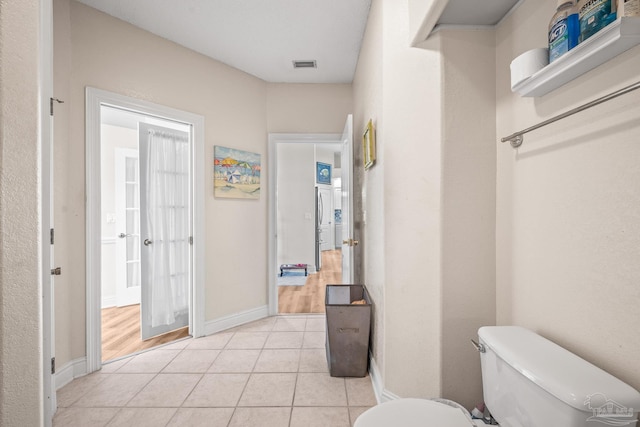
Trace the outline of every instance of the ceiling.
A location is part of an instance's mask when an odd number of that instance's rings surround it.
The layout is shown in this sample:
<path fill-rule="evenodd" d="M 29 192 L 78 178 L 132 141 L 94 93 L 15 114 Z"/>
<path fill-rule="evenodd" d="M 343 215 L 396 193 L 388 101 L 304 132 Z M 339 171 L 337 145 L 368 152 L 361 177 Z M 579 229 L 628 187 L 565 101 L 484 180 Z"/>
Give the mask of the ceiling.
<path fill-rule="evenodd" d="M 207 56 L 215 59 L 269 82 L 306 83 L 352 83 L 370 6 L 371 0 L 79 0 L 80 2 Z M 293 64 L 296 60 L 315 60 L 318 68 L 304 68 L 294 69 Z"/>
<path fill-rule="evenodd" d="M 269 82 L 296 83 L 352 83 L 370 7 L 371 0 L 77 0 L 85 4 L 138 27 Z M 440 16 L 430 24 L 436 28 L 450 26 L 493 26 L 519 4 L 519 0 L 431 0 L 442 5 Z M 317 68 L 293 68 L 293 61 L 316 61 Z M 431 27 L 424 36 L 431 34 Z"/>

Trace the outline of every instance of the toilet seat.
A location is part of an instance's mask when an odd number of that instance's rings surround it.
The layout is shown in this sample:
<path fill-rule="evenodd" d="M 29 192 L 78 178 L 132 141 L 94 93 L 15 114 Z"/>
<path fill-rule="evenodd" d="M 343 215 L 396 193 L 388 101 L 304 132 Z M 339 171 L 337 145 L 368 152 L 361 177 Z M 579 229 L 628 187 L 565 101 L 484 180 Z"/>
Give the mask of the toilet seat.
<path fill-rule="evenodd" d="M 412 427 L 471 427 L 475 424 L 458 408 L 434 401 L 422 399 L 408 398 L 404 398 L 386 402 L 371 408 L 360 415 L 354 423 L 354 427 L 387 427 L 391 426 Z"/>

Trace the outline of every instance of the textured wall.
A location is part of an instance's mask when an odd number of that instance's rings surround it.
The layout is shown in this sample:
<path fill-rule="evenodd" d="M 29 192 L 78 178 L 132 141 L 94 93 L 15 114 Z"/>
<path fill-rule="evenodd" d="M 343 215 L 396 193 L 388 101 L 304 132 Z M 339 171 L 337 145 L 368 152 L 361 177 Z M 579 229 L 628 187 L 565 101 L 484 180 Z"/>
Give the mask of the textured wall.
<path fill-rule="evenodd" d="M 33 0 L 16 2 L 2 0 L 0 4 L 0 114 L 0 426 L 36 426 L 42 424 L 42 379 L 41 290 L 39 245 L 40 241 L 39 214 L 40 181 L 38 125 L 38 42 L 40 11 L 39 1 Z"/>
<path fill-rule="evenodd" d="M 518 324 L 533 329 L 639 389 L 640 319 L 640 193 L 640 143 L 640 93 L 636 91 L 526 135 L 524 145 L 516 151 L 507 144 L 499 144 L 497 154 L 497 315 L 499 324 Z M 552 0 L 536 1 L 527 0 L 497 29 L 496 91 L 497 97 L 497 137 L 503 137 L 637 81 L 640 67 L 640 47 L 635 47 L 564 86 L 540 98 L 522 98 L 509 90 L 509 65 L 512 59 L 528 49 L 545 46 L 547 23 L 557 4 Z"/>
<path fill-rule="evenodd" d="M 490 30 L 453 31 L 449 30 L 441 32 L 443 65 L 443 104 L 444 108 L 442 158 L 442 360 L 442 395 L 471 408 L 481 399 L 482 390 L 479 354 L 470 345 L 470 339 L 477 339 L 477 329 L 482 326 L 495 324 L 495 163 L 496 149 L 495 124 L 495 31 Z"/>

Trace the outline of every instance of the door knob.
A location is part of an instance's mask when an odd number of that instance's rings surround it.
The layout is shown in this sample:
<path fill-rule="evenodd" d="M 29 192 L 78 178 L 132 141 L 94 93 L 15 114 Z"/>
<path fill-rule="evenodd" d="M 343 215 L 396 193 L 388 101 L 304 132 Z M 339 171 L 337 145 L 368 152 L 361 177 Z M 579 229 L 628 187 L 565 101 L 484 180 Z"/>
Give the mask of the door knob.
<path fill-rule="evenodd" d="M 120 238 L 130 237 L 132 235 L 130 234 L 121 233 L 117 236 Z"/>
<path fill-rule="evenodd" d="M 152 241 L 148 239 L 145 239 L 143 243 L 146 246 L 148 246 L 152 244 Z"/>
<path fill-rule="evenodd" d="M 358 242 L 360 241 L 349 238 L 350 239 L 345 240 L 344 239 L 342 243 L 345 245 L 352 246 L 356 246 L 360 243 Z"/>

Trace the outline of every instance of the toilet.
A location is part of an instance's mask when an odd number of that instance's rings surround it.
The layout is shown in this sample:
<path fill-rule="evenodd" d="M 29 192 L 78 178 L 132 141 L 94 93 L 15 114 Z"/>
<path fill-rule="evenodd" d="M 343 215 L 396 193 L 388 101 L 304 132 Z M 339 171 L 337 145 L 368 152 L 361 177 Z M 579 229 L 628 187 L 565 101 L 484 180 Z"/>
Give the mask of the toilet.
<path fill-rule="evenodd" d="M 484 397 L 487 408 L 501 427 L 576 427 L 635 426 L 640 408 L 640 393 L 627 384 L 565 349 L 527 329 L 515 326 L 489 326 L 480 328 L 478 332 Z M 472 419 L 468 411 L 455 403 L 450 401 L 404 398 L 386 402 L 371 408 L 360 415 L 354 423 L 354 427 L 469 427 L 486 426 L 482 419 Z"/>

